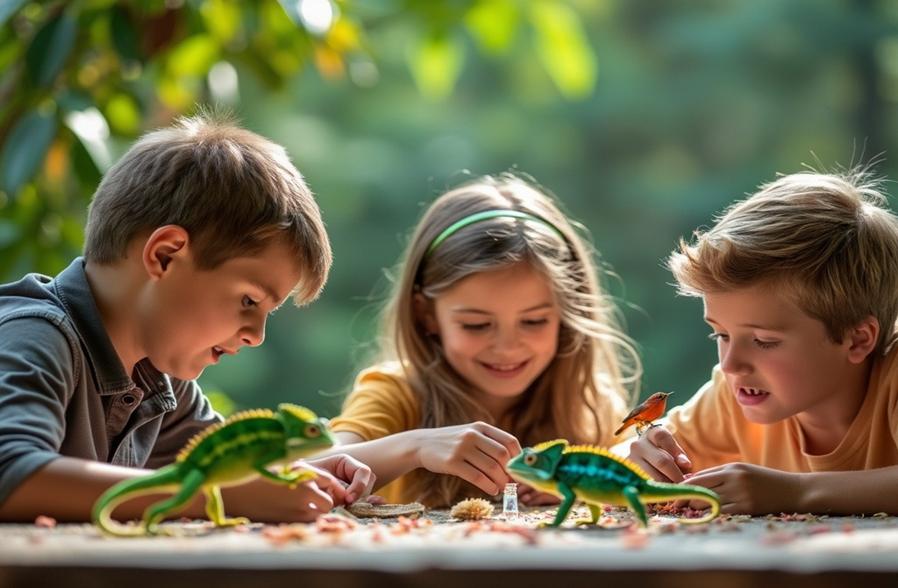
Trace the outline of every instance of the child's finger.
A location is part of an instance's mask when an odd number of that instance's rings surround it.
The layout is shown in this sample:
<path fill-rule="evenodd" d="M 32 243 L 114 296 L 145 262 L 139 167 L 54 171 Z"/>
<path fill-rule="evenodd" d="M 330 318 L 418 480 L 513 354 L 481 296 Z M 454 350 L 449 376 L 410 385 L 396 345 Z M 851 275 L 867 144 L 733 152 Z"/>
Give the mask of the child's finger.
<path fill-rule="evenodd" d="M 691 471 L 692 465 L 686 453 L 679 444 L 669 430 L 660 426 L 651 428 L 646 435 L 651 444 L 661 449 L 674 458 L 675 463 L 682 473 L 687 473 Z"/>
<path fill-rule="evenodd" d="M 503 490 L 505 484 L 511 481 L 507 473 L 504 468 L 504 462 L 498 462 L 490 456 L 476 449 L 465 455 L 465 460 L 486 475 L 497 487 L 497 493 Z"/>
<path fill-rule="evenodd" d="M 515 455 L 509 451 L 508 447 L 486 435 L 482 435 L 477 440 L 475 444 L 476 448 L 488 456 L 502 467 Z"/>
<path fill-rule="evenodd" d="M 465 461 L 458 464 L 451 473 L 474 485 L 487 494 L 493 496 L 498 494 L 502 487 L 491 479 L 483 472 L 469 462 Z"/>
<path fill-rule="evenodd" d="M 346 489 L 343 483 L 328 472 L 316 469 L 318 477 L 309 482 L 322 491 L 326 493 L 334 504 L 343 504 L 346 500 Z"/>
<path fill-rule="evenodd" d="M 516 437 L 496 427 L 483 423 L 476 423 L 477 427 L 485 436 L 490 438 L 502 445 L 509 454 L 508 459 L 521 453 L 522 449 L 520 444 Z"/>
<path fill-rule="evenodd" d="M 297 489 L 300 494 L 301 505 L 304 509 L 310 507 L 320 513 L 325 513 L 332 509 L 335 503 L 331 496 L 320 488 L 321 478 L 317 478 L 314 480 L 306 482 L 299 485 Z"/>

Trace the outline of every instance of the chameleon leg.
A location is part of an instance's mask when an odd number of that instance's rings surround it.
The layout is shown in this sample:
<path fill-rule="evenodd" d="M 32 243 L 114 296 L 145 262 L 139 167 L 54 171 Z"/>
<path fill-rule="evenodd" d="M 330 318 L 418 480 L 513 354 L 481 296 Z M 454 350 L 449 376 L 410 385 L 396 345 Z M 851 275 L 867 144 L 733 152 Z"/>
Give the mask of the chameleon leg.
<path fill-rule="evenodd" d="M 630 507 L 641 523 L 643 527 L 647 527 L 647 514 L 644 506 L 641 501 L 640 503 L 638 490 L 632 486 L 626 486 L 622 491 L 622 492 Z"/>
<path fill-rule="evenodd" d="M 264 467 L 260 466 L 256 469 L 263 477 L 274 482 L 288 485 L 292 490 L 299 484 L 306 481 L 317 478 L 317 473 L 311 470 L 305 470 L 301 469 L 292 471 L 286 466 L 282 468 L 280 474 L 274 474 Z"/>
<path fill-rule="evenodd" d="M 241 525 L 250 523 L 250 520 L 244 517 L 228 518 L 225 515 L 223 502 L 219 486 L 208 486 L 203 489 L 206 499 L 206 504 L 205 508 L 208 518 L 218 527 L 224 527 Z"/>
<path fill-rule="evenodd" d="M 601 515 L 602 511 L 601 505 L 597 504 L 587 503 L 588 508 L 590 512 L 590 518 L 578 520 L 576 524 L 590 525 L 597 524 Z"/>
<path fill-rule="evenodd" d="M 180 485 L 180 490 L 170 498 L 153 504 L 145 510 L 143 520 L 148 534 L 156 534 L 158 530 L 158 523 L 169 513 L 176 512 L 185 506 L 194 496 L 199 490 L 204 480 L 204 474 L 196 469 L 186 474 Z"/>
<path fill-rule="evenodd" d="M 576 499 L 576 496 L 573 490 L 566 484 L 558 483 L 557 488 L 563 495 L 562 501 L 557 511 L 556 517 L 550 526 L 557 527 L 563 522 L 569 513 Z"/>

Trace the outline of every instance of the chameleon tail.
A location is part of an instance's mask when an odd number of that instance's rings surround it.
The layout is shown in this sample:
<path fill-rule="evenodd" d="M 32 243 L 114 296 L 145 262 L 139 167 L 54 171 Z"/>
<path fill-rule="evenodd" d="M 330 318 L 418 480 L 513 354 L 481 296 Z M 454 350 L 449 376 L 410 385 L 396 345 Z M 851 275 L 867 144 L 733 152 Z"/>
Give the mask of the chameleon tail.
<path fill-rule="evenodd" d="M 125 480 L 111 487 L 95 502 L 92 513 L 92 521 L 102 531 L 110 536 L 127 537 L 146 535 L 145 522 L 137 526 L 128 526 L 117 523 L 111 518 L 111 514 L 118 505 L 143 495 L 171 492 L 178 490 L 180 479 L 178 464 L 172 464 L 158 470 L 153 474 Z"/>
<path fill-rule="evenodd" d="M 720 498 L 715 492 L 701 486 L 684 484 L 677 484 L 649 481 L 645 490 L 640 493 L 640 503 L 652 503 L 683 499 L 697 499 L 707 502 L 710 508 L 708 515 L 697 518 L 681 518 L 680 522 L 690 524 L 705 523 L 717 517 L 720 511 Z"/>

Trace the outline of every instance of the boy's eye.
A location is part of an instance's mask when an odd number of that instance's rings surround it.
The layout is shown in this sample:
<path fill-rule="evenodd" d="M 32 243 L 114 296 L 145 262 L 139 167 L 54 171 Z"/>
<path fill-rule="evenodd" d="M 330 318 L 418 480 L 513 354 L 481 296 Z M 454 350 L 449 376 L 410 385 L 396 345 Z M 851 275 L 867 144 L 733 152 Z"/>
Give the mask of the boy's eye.
<path fill-rule="evenodd" d="M 728 336 L 722 333 L 716 333 L 716 332 L 708 335 L 709 339 L 710 339 L 716 342 L 716 341 L 721 340 L 726 341 L 728 338 Z"/>
<path fill-rule="evenodd" d="M 242 299 L 242 306 L 245 308 L 251 308 L 256 306 L 257 302 L 252 299 L 248 296 L 244 295 Z"/>
<path fill-rule="evenodd" d="M 764 341 L 759 339 L 755 339 L 755 343 L 759 348 L 764 349 L 771 349 L 776 347 L 779 345 L 779 341 Z"/>
<path fill-rule="evenodd" d="M 487 322 L 483 323 L 461 323 L 462 329 L 470 331 L 482 331 L 486 329 L 490 326 L 490 323 Z"/>

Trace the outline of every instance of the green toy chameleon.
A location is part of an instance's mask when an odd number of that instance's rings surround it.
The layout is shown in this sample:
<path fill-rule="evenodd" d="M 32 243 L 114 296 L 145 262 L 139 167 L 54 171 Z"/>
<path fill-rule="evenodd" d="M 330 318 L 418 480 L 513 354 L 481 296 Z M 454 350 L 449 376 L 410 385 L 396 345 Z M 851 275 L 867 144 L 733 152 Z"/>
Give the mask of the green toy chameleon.
<path fill-rule="evenodd" d="M 567 516 L 577 498 L 588 504 L 592 518 L 578 523 L 598 523 L 602 504 L 631 507 L 643 526 L 647 526 L 647 517 L 644 504 L 681 499 L 699 499 L 710 503 L 710 513 L 700 518 L 681 520 L 685 523 L 704 523 L 719 515 L 719 498 L 716 493 L 703 487 L 681 484 L 655 482 L 640 468 L 631 462 L 604 449 L 588 445 L 570 446 L 564 439 L 546 442 L 526 449 L 507 463 L 508 473 L 518 481 L 563 499 L 551 526 L 559 526 Z"/>
<path fill-rule="evenodd" d="M 238 485 L 262 476 L 272 481 L 293 487 L 317 476 L 314 472 L 307 470 L 290 471 L 289 463 L 335 444 L 325 421 L 306 408 L 291 404 L 280 404 L 276 412 L 265 409 L 250 410 L 238 413 L 221 423 L 210 426 L 190 439 L 173 463 L 145 476 L 123 481 L 110 488 L 98 499 L 93 508 L 93 522 L 105 533 L 116 536 L 136 536 L 158 533 L 158 524 L 166 515 L 176 512 L 188 504 L 201 489 L 206 496 L 206 513 L 216 526 L 230 526 L 248 523 L 246 518 L 226 518 L 219 487 Z M 146 509 L 140 526 L 129 527 L 115 523 L 110 515 L 118 505 L 138 496 L 165 492 L 173 493 L 172 497 L 153 504 Z M 282 465 L 280 473 L 270 472 L 267 467 Z"/>

